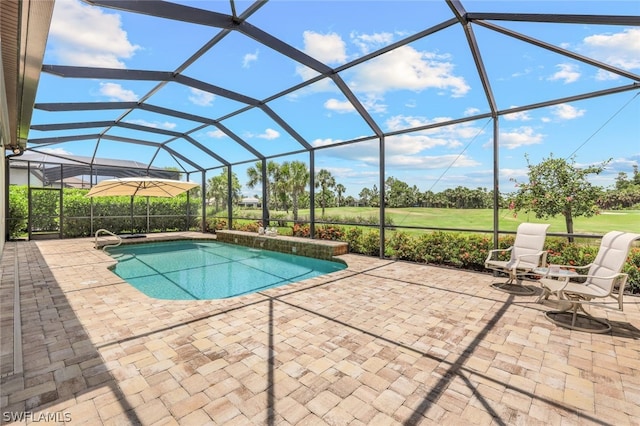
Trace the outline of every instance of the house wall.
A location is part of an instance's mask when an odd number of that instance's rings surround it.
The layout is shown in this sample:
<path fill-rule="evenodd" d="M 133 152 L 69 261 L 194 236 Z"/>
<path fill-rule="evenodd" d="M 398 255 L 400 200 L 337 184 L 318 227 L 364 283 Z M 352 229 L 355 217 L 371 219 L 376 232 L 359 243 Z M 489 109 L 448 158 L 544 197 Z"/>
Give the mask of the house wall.
<path fill-rule="evenodd" d="M 6 238 L 6 215 L 7 207 L 6 203 L 8 194 L 6 192 L 7 188 L 6 183 L 6 165 L 7 161 L 3 158 L 0 162 L 0 260 L 2 257 L 2 255 Z M 4 155 L 5 151 L 3 144 L 0 144 L 2 146 L 1 150 Z"/>

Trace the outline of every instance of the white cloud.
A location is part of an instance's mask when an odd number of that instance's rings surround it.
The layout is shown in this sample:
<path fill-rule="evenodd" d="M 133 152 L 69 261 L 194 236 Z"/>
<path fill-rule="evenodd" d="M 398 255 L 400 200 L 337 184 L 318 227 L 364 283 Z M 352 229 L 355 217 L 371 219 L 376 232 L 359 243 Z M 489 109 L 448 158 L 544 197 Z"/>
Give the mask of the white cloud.
<path fill-rule="evenodd" d="M 354 106 L 347 100 L 341 101 L 334 98 L 330 98 L 324 103 L 324 107 L 330 111 L 334 111 L 339 113 L 343 113 L 354 112 L 355 110 Z"/>
<path fill-rule="evenodd" d="M 272 140 L 277 138 L 281 135 L 280 134 L 279 132 L 270 128 L 267 128 L 264 132 L 264 133 L 257 135 L 257 137 L 263 139 Z"/>
<path fill-rule="evenodd" d="M 568 104 L 559 104 L 551 108 L 552 114 L 558 118 L 564 120 L 569 120 L 577 118 L 583 116 L 586 110 L 582 109 L 578 109 Z"/>
<path fill-rule="evenodd" d="M 338 139 L 324 138 L 326 139 L 315 139 L 315 140 L 311 142 L 312 146 L 317 147 L 327 146 L 342 142 L 344 140 Z"/>
<path fill-rule="evenodd" d="M 413 169 L 436 169 L 449 166 L 454 163 L 453 167 L 467 167 L 476 166 L 480 163 L 467 156 L 456 153 L 441 155 L 424 155 L 428 150 L 436 148 L 458 150 L 462 145 L 461 139 L 475 137 L 481 130 L 466 123 L 418 132 L 387 137 L 385 141 L 386 156 L 385 161 L 388 166 Z M 369 141 L 353 144 L 338 146 L 330 150 L 330 155 L 351 161 L 357 161 L 369 166 L 373 166 L 378 164 L 379 145 L 377 140 L 369 140 Z M 340 140 L 324 139 L 319 139 L 312 142 L 315 147 L 332 145 L 340 142 Z M 425 120 L 418 117 L 394 117 L 397 122 L 404 121 L 418 123 Z"/>
<path fill-rule="evenodd" d="M 458 168 L 459 167 L 474 167 L 480 165 L 480 163 L 473 159 L 465 155 L 449 154 L 450 155 L 432 156 L 418 156 L 396 155 L 385 157 L 385 164 L 393 167 L 419 169 L 440 169 L 448 167 Z"/>
<path fill-rule="evenodd" d="M 101 95 L 109 97 L 109 101 L 136 101 L 140 98 L 133 91 L 123 88 L 120 84 L 112 83 L 100 83 L 100 87 L 99 92 Z"/>
<path fill-rule="evenodd" d="M 406 134 L 387 137 L 385 140 L 386 155 L 418 154 L 423 151 L 437 147 L 443 147 L 452 149 L 462 146 L 461 142 L 455 138 L 450 137 L 446 134 L 431 135 L 423 134 Z"/>
<path fill-rule="evenodd" d="M 377 114 L 386 112 L 387 108 L 386 104 L 382 103 L 378 96 L 366 95 L 359 99 L 364 108 L 370 113 L 377 113 Z M 324 106 L 327 110 L 339 113 L 355 113 L 356 110 L 353 104 L 347 100 L 341 101 L 334 98 L 329 98 L 324 104 Z"/>
<path fill-rule="evenodd" d="M 480 165 L 479 163 L 466 155 L 450 154 L 436 156 L 418 155 L 422 151 L 437 146 L 447 145 L 459 146 L 455 143 L 442 139 L 435 139 L 422 135 L 415 136 L 407 135 L 386 138 L 386 149 L 385 164 L 389 167 L 422 170 L 449 167 L 453 162 L 453 167 L 468 167 Z M 374 167 L 379 165 L 378 142 L 373 140 L 361 143 L 338 146 L 330 150 L 331 156 L 355 162 L 360 162 L 365 166 Z M 312 141 L 312 146 L 322 146 L 331 145 L 341 141 L 325 139 Z"/>
<path fill-rule="evenodd" d="M 382 94 L 388 91 L 397 90 L 410 90 L 418 92 L 427 89 L 432 88 L 450 91 L 452 97 L 462 97 L 470 90 L 463 77 L 455 76 L 453 72 L 454 65 L 446 60 L 446 56 L 439 56 L 429 52 L 419 51 L 409 46 L 403 46 L 360 65 L 355 71 L 355 75 L 349 83 L 351 88 L 357 92 L 361 92 Z"/>
<path fill-rule="evenodd" d="M 617 74 L 601 69 L 599 69 L 596 74 L 595 79 L 599 81 L 604 81 L 615 80 L 621 77 Z"/>
<path fill-rule="evenodd" d="M 504 115 L 503 118 L 508 121 L 528 121 L 532 119 L 528 111 L 523 111 L 519 112 L 516 112 Z M 510 107 L 515 109 L 515 106 Z"/>
<path fill-rule="evenodd" d="M 151 122 L 144 120 L 138 119 L 136 120 L 127 120 L 126 122 L 154 128 L 159 128 L 166 129 L 170 130 L 175 128 L 176 127 L 176 123 L 168 122 Z"/>
<path fill-rule="evenodd" d="M 339 35 L 335 33 L 321 34 L 311 31 L 306 31 L 303 33 L 304 45 L 304 52 L 317 60 L 326 64 L 340 64 L 345 63 L 347 59 L 346 50 L 346 44 Z"/>
<path fill-rule="evenodd" d="M 534 129 L 528 126 L 524 126 L 510 131 L 500 132 L 499 139 L 500 146 L 509 149 L 515 149 L 523 146 L 536 145 L 542 143 L 545 135 L 535 132 Z M 492 140 L 483 145 L 486 148 L 492 146 Z"/>
<path fill-rule="evenodd" d="M 127 68 L 123 60 L 131 58 L 140 47 L 129 42 L 127 33 L 123 30 L 120 15 L 113 13 L 107 13 L 102 9 L 86 5 L 76 0 L 56 0 L 49 34 L 50 52 L 59 63 L 66 65 L 117 68 Z"/>
<path fill-rule="evenodd" d="M 256 49 L 255 53 L 248 53 L 244 55 L 243 60 L 242 67 L 245 68 L 249 68 L 251 63 L 257 61 L 258 59 L 258 52 Z"/>
<path fill-rule="evenodd" d="M 499 172 L 500 179 L 506 181 L 511 181 L 511 179 L 518 181 L 524 180 L 528 178 L 528 172 L 529 172 L 527 168 L 514 169 L 506 168 L 501 168 Z M 510 190 L 516 191 L 517 189 L 514 182 L 510 182 L 508 186 L 503 186 L 500 191 L 510 192 Z M 491 178 L 492 175 L 488 176 Z"/>
<path fill-rule="evenodd" d="M 573 83 L 579 79 L 581 75 L 579 71 L 577 66 L 573 64 L 569 64 L 563 63 L 555 66 L 560 69 L 550 77 L 549 76 L 549 80 L 562 80 L 565 84 L 569 83 Z"/>
<path fill-rule="evenodd" d="M 196 105 L 201 106 L 211 106 L 215 98 L 215 95 L 195 88 L 190 88 L 191 95 L 188 97 L 189 101 Z"/>
<path fill-rule="evenodd" d="M 220 139 L 228 136 L 225 133 L 218 129 L 216 129 L 211 131 L 206 132 L 206 135 L 213 138 Z"/>
<path fill-rule="evenodd" d="M 72 155 L 72 153 L 68 151 L 63 148 L 46 148 L 46 147 L 41 149 L 42 152 L 44 152 L 57 155 Z"/>
<path fill-rule="evenodd" d="M 473 107 L 467 107 L 463 113 L 464 116 L 472 116 L 479 113 L 480 111 L 480 109 Z"/>
<path fill-rule="evenodd" d="M 458 124 L 434 128 L 412 133 L 412 135 L 429 135 L 440 138 L 446 138 L 452 140 L 456 140 L 455 146 L 459 146 L 462 144 L 457 139 L 469 139 L 483 133 L 481 129 L 475 126 L 471 123 L 460 123 Z M 450 117 L 436 117 L 432 119 L 428 119 L 424 117 L 416 116 L 408 116 L 399 115 L 389 118 L 386 122 L 387 128 L 391 131 L 400 130 L 445 122 L 450 120 Z"/>
<path fill-rule="evenodd" d="M 369 113 L 376 114 L 381 114 L 387 112 L 387 104 L 383 103 L 383 98 L 374 94 L 369 93 L 364 95 L 359 98 L 361 102 L 365 108 Z"/>
<path fill-rule="evenodd" d="M 640 68 L 640 29 L 636 28 L 630 28 L 617 33 L 609 34 L 598 34 L 586 37 L 584 40 L 584 49 L 595 58 L 623 69 L 630 70 Z"/>
<path fill-rule="evenodd" d="M 364 34 L 359 34 L 356 32 L 352 32 L 350 36 L 352 43 L 357 46 L 360 51 L 364 54 L 366 54 L 372 51 L 379 49 L 392 43 L 394 39 L 393 33 L 382 32 L 384 33 Z"/>
<path fill-rule="evenodd" d="M 510 75 L 513 77 L 520 77 L 525 76 L 531 74 L 532 70 L 531 68 L 527 68 L 522 71 L 513 73 Z"/>

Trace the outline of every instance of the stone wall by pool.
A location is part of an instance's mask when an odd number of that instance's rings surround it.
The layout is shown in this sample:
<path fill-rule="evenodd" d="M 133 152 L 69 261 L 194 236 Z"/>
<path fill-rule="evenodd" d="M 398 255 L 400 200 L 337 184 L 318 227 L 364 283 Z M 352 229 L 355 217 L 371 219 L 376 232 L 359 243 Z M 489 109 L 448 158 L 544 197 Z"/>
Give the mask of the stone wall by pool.
<path fill-rule="evenodd" d="M 344 242 L 311 239 L 307 238 L 284 236 L 267 236 L 252 232 L 229 230 L 220 230 L 216 232 L 216 237 L 218 241 L 223 242 L 285 253 L 287 253 L 316 258 L 330 260 L 335 256 L 343 255 L 348 253 L 348 243 Z"/>

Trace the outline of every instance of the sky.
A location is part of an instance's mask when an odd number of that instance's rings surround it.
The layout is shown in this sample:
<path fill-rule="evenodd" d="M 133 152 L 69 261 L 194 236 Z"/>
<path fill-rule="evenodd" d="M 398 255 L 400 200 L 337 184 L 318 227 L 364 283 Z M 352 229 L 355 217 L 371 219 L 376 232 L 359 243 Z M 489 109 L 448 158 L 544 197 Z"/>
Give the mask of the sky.
<path fill-rule="evenodd" d="M 490 113 L 490 107 L 461 24 L 456 24 L 338 72 L 382 132 L 392 132 Z M 498 122 L 499 142 L 499 179 L 501 193 L 515 190 L 515 182 L 527 181 L 527 161 L 536 164 L 550 156 L 570 159 L 578 166 L 607 163 L 605 171 L 591 180 L 597 185 L 610 188 L 621 171 L 630 175 L 640 161 L 640 89 L 591 99 L 564 103 L 501 116 Z M 258 9 L 246 22 L 336 70 L 343 65 L 453 18 L 444 0 L 412 1 L 274 1 Z M 88 5 L 78 0 L 56 0 L 43 64 L 175 72 L 180 69 L 191 56 L 220 33 L 220 29 Z M 371 126 L 362 118 L 333 81 L 327 78 L 266 103 L 302 138 L 316 149 L 315 168 L 329 170 L 354 198 L 364 187 L 380 186 L 379 143 Z M 256 107 L 228 118 L 246 104 L 172 81 L 156 91 L 157 81 L 74 79 L 42 73 L 35 102 L 72 102 L 139 101 L 217 120 L 266 157 L 304 149 L 293 135 Z M 499 111 L 632 84 L 631 79 L 475 24 L 471 28 Z M 434 192 L 458 186 L 493 188 L 493 119 L 484 117 L 458 124 L 393 135 L 385 137 L 385 175 Z M 234 30 L 182 71 L 184 75 L 261 101 L 316 76 L 315 71 Z M 39 144 L 37 139 L 68 135 L 94 135 L 104 128 L 49 131 L 30 130 L 28 147 L 52 153 L 135 160 L 159 167 L 177 167 L 191 173 L 195 167 L 151 145 L 171 141 L 166 145 L 208 170 L 206 178 L 219 174 L 221 163 L 184 139 L 115 126 L 106 135 L 150 142 L 142 146 L 92 137 L 72 142 Z M 640 27 L 491 21 L 495 25 L 634 74 L 640 74 Z M 255 156 L 212 125 L 199 128 L 199 123 L 137 109 L 63 112 L 34 111 L 31 125 L 116 120 L 178 133 L 190 132 L 192 138 L 229 161 L 243 185 L 243 195 L 260 194 L 259 187 L 248 189 L 246 168 L 255 165 Z M 548 13 L 640 16 L 639 1 L 460 1 L 468 12 Z M 232 14 L 229 1 L 176 1 L 175 3 L 225 14 Z M 303 152 L 274 159 L 278 162 L 299 160 L 309 164 L 309 155 Z M 234 2 L 237 14 L 243 13 L 251 2 Z M 189 179 L 200 182 L 200 174 L 190 174 Z M 340 144 L 353 139 L 364 139 L 356 144 Z"/>

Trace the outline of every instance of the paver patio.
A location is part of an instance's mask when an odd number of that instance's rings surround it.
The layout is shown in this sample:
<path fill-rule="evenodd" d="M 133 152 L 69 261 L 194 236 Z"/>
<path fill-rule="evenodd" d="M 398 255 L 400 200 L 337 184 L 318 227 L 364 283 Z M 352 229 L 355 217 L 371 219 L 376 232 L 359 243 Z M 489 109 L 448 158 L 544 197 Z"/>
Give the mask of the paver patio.
<path fill-rule="evenodd" d="M 150 299 L 106 269 L 114 260 L 93 247 L 93 238 L 71 240 L 7 242 L 1 263 L 2 351 L 1 407 L 3 423 L 29 423 L 47 419 L 52 424 L 130 424 L 161 425 L 334 424 L 375 425 L 454 424 L 640 425 L 640 297 L 625 297 L 625 313 L 593 309 L 595 316 L 606 316 L 613 323 L 612 333 L 601 335 L 558 328 L 544 318 L 543 312 L 555 307 L 555 302 L 535 303 L 536 296 L 515 296 L 493 289 L 490 284 L 500 279 L 487 274 L 352 255 L 341 256 L 349 268 L 332 274 L 246 296 L 212 301 L 169 301 Z M 13 316 L 14 290 L 19 283 L 20 320 Z M 13 329 L 21 328 L 22 346 L 13 344 Z M 185 232 L 184 237 L 197 238 L 205 235 Z"/>

